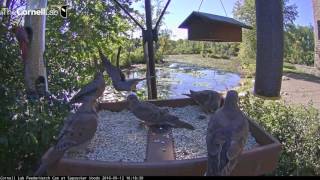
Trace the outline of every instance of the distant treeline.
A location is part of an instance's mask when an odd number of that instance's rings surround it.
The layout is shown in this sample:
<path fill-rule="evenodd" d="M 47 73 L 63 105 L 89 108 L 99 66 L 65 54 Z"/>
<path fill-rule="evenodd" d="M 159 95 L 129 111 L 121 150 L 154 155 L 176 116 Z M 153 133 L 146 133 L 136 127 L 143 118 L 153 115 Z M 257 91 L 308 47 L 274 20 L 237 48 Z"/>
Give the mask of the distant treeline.
<path fill-rule="evenodd" d="M 209 42 L 204 42 L 184 40 L 180 40 L 174 41 L 169 39 L 167 34 L 167 36 L 161 36 L 160 38 L 158 52 L 160 58 L 162 54 L 163 55 L 186 54 L 200 54 L 204 57 L 221 58 L 228 59 L 232 57 L 237 57 L 239 54 L 242 47 L 242 53 L 246 53 L 247 49 L 245 46 L 240 43 L 231 43 Z M 313 65 L 314 59 L 314 35 L 312 26 L 299 26 L 292 24 L 288 24 L 285 30 L 284 46 L 284 58 L 285 62 L 296 64 Z M 250 59 L 250 57 L 243 56 L 246 58 Z M 253 52 L 255 55 L 255 48 Z"/>

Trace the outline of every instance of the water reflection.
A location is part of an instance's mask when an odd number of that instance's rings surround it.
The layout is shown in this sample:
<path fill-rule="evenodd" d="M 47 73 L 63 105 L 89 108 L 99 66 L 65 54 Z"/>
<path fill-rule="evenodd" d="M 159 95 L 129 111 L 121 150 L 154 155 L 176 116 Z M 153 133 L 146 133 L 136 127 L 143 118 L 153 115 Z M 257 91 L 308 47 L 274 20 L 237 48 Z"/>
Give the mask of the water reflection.
<path fill-rule="evenodd" d="M 185 64 L 178 63 L 174 63 L 168 66 L 156 67 L 157 82 L 157 86 L 158 90 L 159 98 L 164 99 L 181 98 L 186 97 L 181 94 L 187 93 L 191 90 L 199 91 L 200 90 L 214 90 L 219 92 L 227 90 L 237 86 L 240 80 L 240 76 L 233 73 L 229 73 L 213 69 L 203 68 L 198 67 Z M 146 71 L 133 71 L 126 73 L 127 77 L 132 78 L 138 78 L 145 77 Z M 137 88 L 139 90 L 146 90 L 146 81 L 138 83 Z"/>

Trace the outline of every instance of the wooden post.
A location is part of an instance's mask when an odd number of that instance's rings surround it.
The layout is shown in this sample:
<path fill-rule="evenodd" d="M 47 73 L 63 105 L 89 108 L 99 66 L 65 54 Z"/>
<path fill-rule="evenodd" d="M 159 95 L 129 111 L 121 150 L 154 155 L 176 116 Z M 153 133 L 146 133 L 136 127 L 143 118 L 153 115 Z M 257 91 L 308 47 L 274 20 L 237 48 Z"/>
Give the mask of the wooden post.
<path fill-rule="evenodd" d="M 314 38 L 315 52 L 314 63 L 315 67 L 319 69 L 320 71 L 320 1 L 318 0 L 313 0 L 312 3 L 313 3 L 314 21 Z"/>
<path fill-rule="evenodd" d="M 27 61 L 25 69 L 27 74 L 28 73 L 31 80 L 31 84 L 32 90 L 37 90 L 38 95 L 41 95 L 39 91 L 42 93 L 46 93 L 42 91 L 48 91 L 47 74 L 43 56 L 45 49 L 45 31 L 46 15 L 26 15 L 25 18 L 25 26 L 31 28 L 33 33 L 32 40 L 30 45 L 29 50 Z M 47 7 L 47 0 L 27 0 L 27 9 L 33 10 Z"/>
<path fill-rule="evenodd" d="M 117 54 L 116 64 L 117 68 L 120 68 L 120 56 L 121 54 L 122 46 L 119 46 Z"/>
<path fill-rule="evenodd" d="M 280 93 L 282 80 L 283 66 L 283 46 L 284 42 L 283 25 L 283 18 L 282 1 L 278 0 L 255 0 L 256 5 L 257 37 L 257 47 L 256 70 L 256 75 L 255 82 L 254 93 L 259 96 L 271 98 L 276 98 L 280 97 Z"/>
<path fill-rule="evenodd" d="M 151 4 L 150 0 L 145 0 L 145 6 L 146 20 L 146 24 L 147 28 L 144 34 L 144 40 L 147 46 L 148 54 L 147 52 L 148 57 L 147 66 L 148 78 L 152 77 L 151 79 L 147 81 L 148 85 L 148 99 L 157 99 L 157 95 L 156 78 L 155 70 L 154 51 L 153 38 L 152 19 Z M 146 48 L 143 49 L 146 50 Z"/>
<path fill-rule="evenodd" d="M 143 36 L 144 57 L 147 64 L 147 77 L 148 95 L 148 99 L 157 99 L 156 75 L 155 70 L 155 69 L 154 46 L 153 41 L 157 40 L 157 30 L 160 24 L 161 20 L 164 15 L 166 10 L 170 4 L 171 0 L 168 0 L 158 20 L 154 29 L 152 27 L 152 15 L 151 4 L 150 0 L 145 0 L 146 23 L 147 29 L 145 30 L 143 26 L 120 4 L 117 0 L 112 0 L 122 9 L 123 9 L 126 14 L 141 28 Z"/>

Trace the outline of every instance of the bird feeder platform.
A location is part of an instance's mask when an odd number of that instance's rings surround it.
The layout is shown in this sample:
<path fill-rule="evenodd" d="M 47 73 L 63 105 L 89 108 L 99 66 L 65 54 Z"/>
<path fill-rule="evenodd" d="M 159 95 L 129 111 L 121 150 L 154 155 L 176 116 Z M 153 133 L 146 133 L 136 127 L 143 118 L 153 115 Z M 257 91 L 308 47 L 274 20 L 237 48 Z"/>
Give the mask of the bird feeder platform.
<path fill-rule="evenodd" d="M 253 28 L 249 26 L 232 18 L 215 15 L 201 12 L 195 12 L 194 10 L 188 18 L 178 27 L 188 29 L 188 40 L 204 41 L 225 42 L 242 42 L 242 28 L 251 29 Z"/>
<path fill-rule="evenodd" d="M 79 175 L 83 176 L 102 175 L 135 176 L 148 176 L 152 175 L 165 176 L 203 176 L 206 170 L 207 158 L 201 158 L 182 160 L 175 160 L 174 145 L 172 134 L 172 130 L 170 128 L 164 132 L 155 133 L 154 129 L 150 128 L 147 136 L 146 158 L 144 162 L 113 162 L 73 159 L 64 157 L 55 166 L 48 168 L 48 175 L 61 176 L 68 176 Z M 281 148 L 281 144 L 273 137 L 266 132 L 258 125 L 254 121 L 249 121 L 251 135 L 255 138 L 258 145 L 249 150 L 245 150 L 241 155 L 238 163 L 231 175 L 248 175 L 252 176 L 261 175 L 272 172 L 276 168 Z M 183 99 L 163 100 L 153 100 L 147 101 L 161 107 L 171 107 L 175 108 L 196 105 L 191 98 L 187 98 Z M 115 112 L 119 112 L 127 108 L 127 102 L 108 103 L 103 103 L 99 104 L 99 110 L 107 110 Z M 159 140 L 163 142 L 160 147 L 159 143 L 155 143 L 155 139 Z M 53 150 L 51 149 L 41 158 L 46 159 L 48 152 Z M 161 150 L 165 145 L 166 151 Z M 164 138 L 165 135 L 170 138 Z"/>

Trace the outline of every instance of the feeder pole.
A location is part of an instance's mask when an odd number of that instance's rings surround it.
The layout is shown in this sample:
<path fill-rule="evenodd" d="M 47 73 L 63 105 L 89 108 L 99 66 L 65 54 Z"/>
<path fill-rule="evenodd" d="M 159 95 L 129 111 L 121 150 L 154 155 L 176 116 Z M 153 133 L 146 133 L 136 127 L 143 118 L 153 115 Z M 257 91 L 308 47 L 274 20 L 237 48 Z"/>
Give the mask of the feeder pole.
<path fill-rule="evenodd" d="M 254 92 L 255 95 L 268 98 L 280 98 L 280 93 L 282 80 L 283 68 L 284 31 L 283 28 L 283 12 L 282 1 L 276 0 L 255 0 L 256 7 L 257 37 L 257 46 L 256 69 L 256 74 Z"/>
<path fill-rule="evenodd" d="M 143 31 L 144 41 L 143 45 L 144 47 L 144 51 L 148 50 L 147 51 L 147 58 L 146 56 L 147 64 L 147 75 L 148 93 L 148 99 L 157 99 L 157 95 L 156 78 L 155 68 L 154 49 L 154 44 L 153 46 L 154 36 L 152 26 L 152 19 L 151 4 L 150 0 L 145 0 L 145 6 L 146 20 L 146 24 L 147 30 Z"/>
<path fill-rule="evenodd" d="M 155 70 L 155 60 L 154 47 L 153 42 L 158 40 L 158 33 L 157 31 L 161 20 L 164 15 L 166 10 L 170 4 L 171 0 L 168 0 L 158 20 L 154 29 L 152 27 L 152 19 L 151 4 L 150 0 L 145 0 L 146 25 L 146 30 L 117 0 L 113 0 L 136 24 L 140 27 L 142 31 L 143 39 L 144 57 L 147 64 L 147 79 L 148 95 L 148 99 L 157 99 L 156 75 Z"/>

